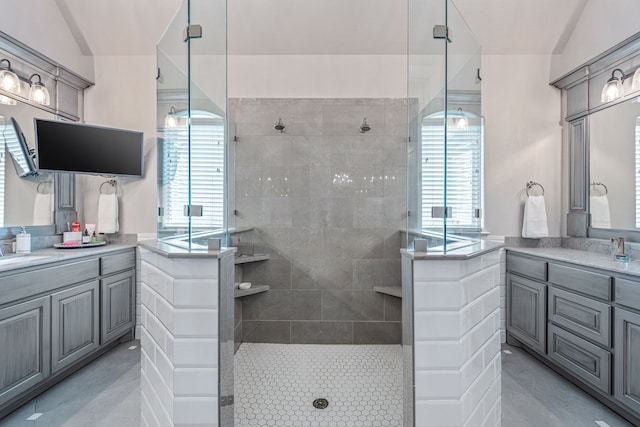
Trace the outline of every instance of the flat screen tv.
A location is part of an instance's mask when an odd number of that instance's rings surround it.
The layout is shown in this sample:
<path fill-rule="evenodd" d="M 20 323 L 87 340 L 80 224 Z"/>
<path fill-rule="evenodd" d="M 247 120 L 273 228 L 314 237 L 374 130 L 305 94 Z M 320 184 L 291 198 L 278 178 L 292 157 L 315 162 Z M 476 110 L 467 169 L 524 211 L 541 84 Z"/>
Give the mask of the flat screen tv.
<path fill-rule="evenodd" d="M 143 176 L 143 132 L 96 126 L 63 121 L 47 120 L 35 118 L 36 158 L 38 169 L 42 171 L 80 173 L 106 175 Z"/>

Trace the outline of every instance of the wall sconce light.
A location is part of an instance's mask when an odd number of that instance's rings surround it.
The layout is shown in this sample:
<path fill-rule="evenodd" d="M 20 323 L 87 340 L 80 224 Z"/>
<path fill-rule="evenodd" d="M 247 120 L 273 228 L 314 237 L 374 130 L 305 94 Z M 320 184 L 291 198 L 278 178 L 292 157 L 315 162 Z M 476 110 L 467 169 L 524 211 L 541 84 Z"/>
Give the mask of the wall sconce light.
<path fill-rule="evenodd" d="M 19 95 L 21 91 L 21 80 L 29 84 L 30 88 L 28 97 L 28 101 L 46 106 L 50 105 L 50 95 L 39 74 L 32 74 L 28 79 L 20 76 L 12 70 L 10 61 L 7 59 L 1 59 L 0 64 L 6 63 L 6 68 L 0 70 L 0 89 L 13 94 Z M 16 101 L 6 96 L 0 95 L 0 103 L 7 105 L 16 105 Z M 37 81 L 33 80 L 37 77 Z"/>
<path fill-rule="evenodd" d="M 601 94 L 601 102 L 608 102 L 613 101 L 623 96 L 624 96 L 623 82 L 626 76 L 622 70 L 618 68 L 613 70 L 611 78 L 608 79 L 603 88 Z M 621 76 L 616 78 L 616 72 L 619 72 Z"/>
<path fill-rule="evenodd" d="M 36 103 L 43 105 L 50 105 L 50 98 L 48 90 L 42 82 L 40 74 L 32 74 L 29 78 L 30 89 L 29 94 L 29 100 Z M 37 76 L 37 82 L 32 80 Z"/>
<path fill-rule="evenodd" d="M 12 70 L 10 61 L 7 59 L 0 60 L 1 65 L 4 61 L 7 64 L 5 69 L 0 70 L 0 89 L 16 94 L 20 94 L 20 80 L 17 74 Z"/>
<path fill-rule="evenodd" d="M 360 127 L 360 133 L 365 133 L 371 130 L 371 127 L 367 122 L 366 116 L 363 120 L 362 124 Z"/>
<path fill-rule="evenodd" d="M 454 129 L 459 130 L 466 130 L 469 126 L 469 122 L 468 118 L 463 111 L 461 107 L 459 107 L 449 120 L 449 126 Z"/>
<path fill-rule="evenodd" d="M 640 90 L 640 67 L 637 68 L 635 72 L 632 79 L 632 87 L 631 85 L 632 91 Z"/>
<path fill-rule="evenodd" d="M 282 120 L 283 119 L 279 118 L 277 123 L 274 124 L 274 129 L 281 133 L 285 132 L 286 127 L 282 121 Z"/>
<path fill-rule="evenodd" d="M 164 120 L 164 127 L 165 129 L 169 129 L 176 128 L 178 125 L 178 120 L 176 116 L 175 117 L 176 112 L 175 107 L 171 106 L 169 111 Z"/>

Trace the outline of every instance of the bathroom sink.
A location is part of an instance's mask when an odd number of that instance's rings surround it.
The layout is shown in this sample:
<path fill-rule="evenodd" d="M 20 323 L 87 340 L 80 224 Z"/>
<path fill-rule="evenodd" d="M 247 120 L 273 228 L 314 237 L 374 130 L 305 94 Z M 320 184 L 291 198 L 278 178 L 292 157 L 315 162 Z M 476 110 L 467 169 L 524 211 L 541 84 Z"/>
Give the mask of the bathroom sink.
<path fill-rule="evenodd" d="M 9 255 L 0 257 L 0 267 L 7 266 L 5 265 L 25 264 L 30 262 L 48 257 L 49 256 L 39 255 L 17 254 Z"/>

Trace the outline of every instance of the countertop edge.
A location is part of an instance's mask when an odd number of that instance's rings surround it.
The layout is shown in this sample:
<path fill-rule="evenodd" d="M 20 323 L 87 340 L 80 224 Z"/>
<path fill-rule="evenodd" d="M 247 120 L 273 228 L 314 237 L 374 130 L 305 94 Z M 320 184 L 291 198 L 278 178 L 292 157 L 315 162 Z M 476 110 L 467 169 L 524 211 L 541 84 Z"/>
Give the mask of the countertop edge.
<path fill-rule="evenodd" d="M 24 269 L 43 265 L 88 257 L 98 255 L 107 254 L 124 250 L 137 248 L 135 244 L 108 244 L 104 246 L 85 248 L 62 249 L 52 248 L 39 249 L 24 255 L 25 262 L 14 264 L 0 265 L 0 275 Z M 31 260 L 28 260 L 30 256 L 44 257 Z"/>
<path fill-rule="evenodd" d="M 481 256 L 504 247 L 504 244 L 499 242 L 485 241 L 478 242 L 479 243 L 445 253 L 431 252 L 415 252 L 405 249 L 401 249 L 402 254 L 414 260 L 466 260 Z"/>
<path fill-rule="evenodd" d="M 232 247 L 228 248 L 224 248 L 217 250 L 187 249 L 174 246 L 155 240 L 143 240 L 138 242 L 138 246 L 165 257 L 170 258 L 212 258 L 216 259 L 221 258 L 236 252 L 237 248 Z"/>

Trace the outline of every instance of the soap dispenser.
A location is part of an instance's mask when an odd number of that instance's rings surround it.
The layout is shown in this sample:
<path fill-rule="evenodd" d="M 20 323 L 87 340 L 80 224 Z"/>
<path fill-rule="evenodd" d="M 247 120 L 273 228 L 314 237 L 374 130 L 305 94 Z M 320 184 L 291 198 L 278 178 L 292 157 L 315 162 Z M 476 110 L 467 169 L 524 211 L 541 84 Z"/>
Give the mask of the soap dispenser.
<path fill-rule="evenodd" d="M 16 253 L 31 253 L 31 234 L 27 233 L 24 225 L 21 232 L 16 235 Z"/>

